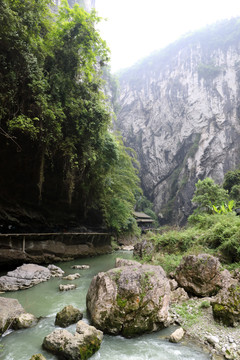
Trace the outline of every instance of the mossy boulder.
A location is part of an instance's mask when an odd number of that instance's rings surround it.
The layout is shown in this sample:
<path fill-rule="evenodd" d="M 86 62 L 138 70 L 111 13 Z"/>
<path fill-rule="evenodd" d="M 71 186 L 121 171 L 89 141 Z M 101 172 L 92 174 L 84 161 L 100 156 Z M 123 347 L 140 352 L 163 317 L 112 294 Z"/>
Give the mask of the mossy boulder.
<path fill-rule="evenodd" d="M 74 335 L 64 329 L 58 329 L 54 331 L 50 334 L 44 338 L 43 344 L 43 348 L 61 358 L 71 360 L 83 360 L 87 359 L 93 355 L 100 347 L 103 337 L 103 333 L 99 330 L 94 327 L 87 324 L 80 320 L 77 324 L 76 328 L 76 332 Z"/>
<path fill-rule="evenodd" d="M 97 275 L 93 279 L 90 285 L 87 295 L 87 307 L 91 317 L 94 326 L 109 334 L 120 334 L 126 337 L 130 337 L 147 332 L 155 331 L 162 328 L 167 325 L 168 319 L 168 310 L 170 295 L 170 287 L 169 282 L 164 271 L 160 266 L 144 265 L 132 263 L 132 265 L 122 266 Z"/>
<path fill-rule="evenodd" d="M 230 287 L 223 290 L 219 294 L 215 300 L 212 304 L 213 314 L 215 319 L 222 322 L 225 326 L 236 326 L 240 324 L 240 283 L 236 285 L 231 285 Z"/>
<path fill-rule="evenodd" d="M 13 323 L 12 327 L 16 330 L 20 329 L 29 328 L 34 326 L 37 324 L 38 320 L 33 314 L 28 313 L 24 313 L 16 317 Z"/>
<path fill-rule="evenodd" d="M 198 255 L 189 255 L 184 257 L 183 260 L 176 270 L 175 277 L 178 283 L 182 288 L 189 293 L 202 297 L 216 295 L 220 289 L 225 287 L 227 283 L 231 282 L 231 275 L 227 270 L 221 271 L 221 264 L 217 258 L 208 254 L 200 254 Z"/>
<path fill-rule="evenodd" d="M 56 314 L 55 325 L 62 327 L 64 327 L 64 328 L 72 324 L 76 323 L 83 318 L 83 315 L 79 309 L 75 308 L 71 305 L 67 305 L 69 306 L 65 306 L 61 311 Z"/>

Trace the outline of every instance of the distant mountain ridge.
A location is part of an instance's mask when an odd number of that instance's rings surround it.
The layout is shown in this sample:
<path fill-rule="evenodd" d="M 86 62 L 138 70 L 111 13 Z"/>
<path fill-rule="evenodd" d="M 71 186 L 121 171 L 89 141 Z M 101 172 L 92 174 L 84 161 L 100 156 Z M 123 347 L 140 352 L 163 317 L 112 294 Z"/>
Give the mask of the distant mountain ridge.
<path fill-rule="evenodd" d="M 221 183 L 226 172 L 240 166 L 240 18 L 235 18 L 217 23 L 191 35 L 186 36 L 168 47 L 150 56 L 134 66 L 120 73 L 120 94 L 119 98 L 120 108 L 117 118 L 117 125 L 122 133 L 127 145 L 132 147 L 136 150 L 141 165 L 140 176 L 145 194 L 153 201 L 155 209 L 163 223 L 184 224 L 193 207 L 191 201 L 197 180 L 208 176 L 214 179 L 217 183 Z"/>

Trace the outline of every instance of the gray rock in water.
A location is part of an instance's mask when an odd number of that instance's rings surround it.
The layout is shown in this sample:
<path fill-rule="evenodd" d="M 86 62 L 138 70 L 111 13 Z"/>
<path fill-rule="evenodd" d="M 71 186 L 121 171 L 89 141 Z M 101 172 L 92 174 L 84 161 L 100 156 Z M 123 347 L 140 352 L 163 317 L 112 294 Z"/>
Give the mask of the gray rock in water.
<path fill-rule="evenodd" d="M 13 323 L 13 326 L 12 326 L 14 330 L 22 329 L 32 327 L 36 325 L 38 321 L 38 319 L 32 314 L 28 313 L 24 313 L 16 317 L 16 318 Z"/>
<path fill-rule="evenodd" d="M 76 285 L 74 284 L 65 284 L 67 285 L 60 284 L 59 286 L 59 290 L 62 291 L 67 291 L 71 290 L 76 289 Z"/>
<path fill-rule="evenodd" d="M 115 268 L 105 273 L 101 272 L 92 279 L 87 295 L 87 307 L 90 313 L 93 324 L 98 328 L 107 333 L 114 334 L 121 334 L 126 337 L 130 337 L 141 333 L 155 331 L 165 326 L 168 319 L 168 310 L 170 295 L 170 287 L 169 282 L 163 269 L 159 266 L 143 265 L 134 263 L 134 265 Z"/>
<path fill-rule="evenodd" d="M 81 270 L 85 269 L 89 269 L 91 267 L 88 265 L 74 265 L 70 267 L 73 269 L 77 269 Z"/>
<path fill-rule="evenodd" d="M 70 274 L 64 277 L 63 276 L 63 280 L 70 280 L 71 281 L 79 278 L 82 276 L 78 273 L 74 273 L 76 274 Z"/>
<path fill-rule="evenodd" d="M 77 360 L 86 359 L 92 356 L 100 347 L 103 337 L 103 333 L 92 326 L 88 325 L 82 321 L 78 321 L 76 331 L 74 335 L 67 331 L 68 330 L 60 329 L 56 330 L 44 338 L 43 344 L 43 348 L 56 355 L 69 360 Z"/>
<path fill-rule="evenodd" d="M 50 270 L 45 267 L 34 264 L 25 264 L 12 271 L 8 272 L 7 275 L 0 277 L 0 291 L 16 291 L 16 290 L 29 288 L 37 284 L 48 280 L 51 276 Z"/>
<path fill-rule="evenodd" d="M 169 341 L 173 343 L 177 343 L 181 341 L 183 337 L 185 332 L 184 332 L 183 328 L 180 328 L 176 330 L 170 335 Z"/>
<path fill-rule="evenodd" d="M 0 298 L 0 335 L 5 332 L 8 328 L 11 328 L 14 321 L 16 317 L 17 317 L 25 312 L 24 309 L 18 301 L 19 300 L 1 297 Z"/>
<path fill-rule="evenodd" d="M 56 266 L 52 264 L 50 266 L 49 264 L 47 268 L 50 270 L 52 278 L 53 277 L 62 277 L 64 275 L 64 271 L 59 267 Z"/>
<path fill-rule="evenodd" d="M 69 306 L 65 306 L 61 311 L 56 314 L 55 325 L 63 327 L 66 327 L 77 322 L 82 319 L 83 315 L 79 309 L 75 308 L 71 305 L 67 305 Z"/>

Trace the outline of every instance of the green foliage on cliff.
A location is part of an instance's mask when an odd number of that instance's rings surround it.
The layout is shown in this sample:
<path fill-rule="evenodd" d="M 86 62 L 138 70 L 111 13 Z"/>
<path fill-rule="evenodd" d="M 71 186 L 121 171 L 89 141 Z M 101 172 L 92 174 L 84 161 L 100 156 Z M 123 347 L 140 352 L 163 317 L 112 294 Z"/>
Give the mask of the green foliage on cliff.
<path fill-rule="evenodd" d="M 206 80 L 211 80 L 213 79 L 220 74 L 221 70 L 221 68 L 212 64 L 206 64 L 200 63 L 198 67 L 198 75 L 200 79 L 202 78 Z"/>
<path fill-rule="evenodd" d="M 220 185 L 215 184 L 213 180 L 209 178 L 205 178 L 204 180 L 200 180 L 195 184 L 196 188 L 194 195 L 192 199 L 192 202 L 197 205 L 197 209 L 195 212 L 197 211 L 199 213 L 203 212 L 210 213 L 210 215 L 213 211 L 213 205 L 217 206 L 216 207 L 220 206 L 228 200 L 228 195 L 227 191 L 223 189 Z"/>
<path fill-rule="evenodd" d="M 63 0 L 56 15 L 51 14 L 48 0 L 2 0 L 0 6 L 0 131 L 2 138 L 0 149 L 1 163 L 8 156 L 8 166 L 0 169 L 6 175 L 0 180 L 1 189 L 10 196 L 12 190 L 8 182 L 14 187 L 14 192 L 20 202 L 37 203 L 44 208 L 72 210 L 82 221 L 90 217 L 90 212 L 94 211 L 101 223 L 104 219 L 112 229 L 119 232 L 129 227 L 128 222 L 132 221 L 131 211 L 135 202 L 134 193 L 138 185 L 138 179 L 129 152 L 119 140 L 109 133 L 111 118 L 108 105 L 103 92 L 102 68 L 108 60 L 109 52 L 105 43 L 101 38 L 95 26 L 100 20 L 94 10 L 89 14 L 76 4 L 70 9 L 67 0 Z M 109 205 L 114 198 L 118 208 Z M 24 190 L 28 183 L 28 191 Z"/>
<path fill-rule="evenodd" d="M 224 177 L 223 188 L 229 192 L 229 194 L 230 198 L 236 201 L 236 205 L 239 206 L 240 206 L 240 171 L 239 169 L 235 169 L 237 170 L 227 172 Z"/>

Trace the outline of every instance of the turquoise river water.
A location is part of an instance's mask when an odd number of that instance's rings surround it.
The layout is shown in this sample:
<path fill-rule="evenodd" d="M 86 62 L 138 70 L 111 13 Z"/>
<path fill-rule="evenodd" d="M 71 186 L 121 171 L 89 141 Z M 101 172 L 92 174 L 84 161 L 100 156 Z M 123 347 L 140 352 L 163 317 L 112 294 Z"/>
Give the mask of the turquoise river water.
<path fill-rule="evenodd" d="M 65 281 L 58 278 L 53 278 L 32 288 L 15 292 L 6 293 L 0 296 L 18 299 L 26 311 L 42 318 L 35 327 L 28 329 L 15 331 L 7 333 L 0 339 L 0 359 L 5 360 L 29 360 L 33 354 L 41 353 L 45 356 L 47 360 L 57 360 L 55 356 L 43 350 L 41 346 L 45 336 L 52 332 L 55 328 L 54 324 L 56 313 L 60 311 L 63 307 L 70 304 L 78 308 L 83 312 L 84 316 L 83 320 L 89 322 L 86 311 L 86 295 L 90 282 L 94 275 L 101 271 L 106 271 L 114 266 L 116 256 L 117 257 L 131 258 L 131 252 L 119 251 L 115 253 L 91 258 L 80 259 L 69 262 L 64 262 L 55 264 L 63 269 L 66 275 L 80 271 L 81 277 L 73 282 Z M 131 339 L 125 339 L 120 336 L 109 336 L 105 335 L 100 350 L 90 358 L 92 360 L 196 360 L 205 360 L 210 359 L 209 355 L 205 354 L 202 350 L 188 344 L 171 344 L 164 338 L 174 330 L 173 328 L 154 333 L 141 336 Z M 77 289 L 66 292 L 60 292 L 58 288 L 60 283 L 76 283 Z M 75 270 L 70 267 L 75 264 L 89 264 L 90 268 L 86 270 Z M 75 329 L 75 324 L 67 328 L 70 332 L 74 333 Z"/>

